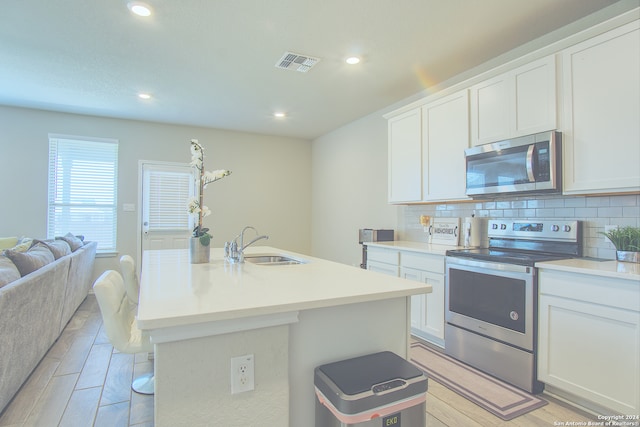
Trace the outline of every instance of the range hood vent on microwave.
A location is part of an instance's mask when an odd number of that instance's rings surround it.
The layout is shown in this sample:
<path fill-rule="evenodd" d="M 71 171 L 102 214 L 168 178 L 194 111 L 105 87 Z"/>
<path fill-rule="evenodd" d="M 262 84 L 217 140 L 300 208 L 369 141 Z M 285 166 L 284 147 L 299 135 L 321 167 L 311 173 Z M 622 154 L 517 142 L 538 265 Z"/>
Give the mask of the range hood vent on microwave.
<path fill-rule="evenodd" d="M 472 198 L 505 197 L 519 194 L 560 193 L 562 189 L 562 160 L 561 133 L 554 130 L 540 133 L 482 145 L 470 148 L 465 150 L 466 174 L 466 194 Z"/>

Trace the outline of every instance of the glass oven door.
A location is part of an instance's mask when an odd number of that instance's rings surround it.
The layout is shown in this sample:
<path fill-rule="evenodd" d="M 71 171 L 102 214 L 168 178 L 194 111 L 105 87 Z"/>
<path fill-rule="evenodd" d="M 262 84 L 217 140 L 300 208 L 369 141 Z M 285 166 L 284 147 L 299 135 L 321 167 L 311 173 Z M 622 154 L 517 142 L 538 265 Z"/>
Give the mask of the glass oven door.
<path fill-rule="evenodd" d="M 535 313 L 536 306 L 535 269 L 531 267 L 458 258 L 447 256 L 446 261 L 446 321 L 451 324 L 529 351 L 533 350 L 534 341 Z"/>

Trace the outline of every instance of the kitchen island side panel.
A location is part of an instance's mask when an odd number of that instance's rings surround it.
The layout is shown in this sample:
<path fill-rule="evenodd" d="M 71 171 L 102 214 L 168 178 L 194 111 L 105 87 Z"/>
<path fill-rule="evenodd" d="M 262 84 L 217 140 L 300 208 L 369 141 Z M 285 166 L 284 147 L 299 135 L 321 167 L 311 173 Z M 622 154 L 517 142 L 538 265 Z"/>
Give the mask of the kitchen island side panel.
<path fill-rule="evenodd" d="M 275 326 L 199 338 L 157 343 L 155 347 L 155 402 L 154 411 L 156 427 L 183 427 L 211 425 L 231 427 L 262 426 L 288 426 L 289 389 L 288 384 L 288 325 Z M 231 394 L 231 358 L 251 354 L 254 358 L 255 390 L 237 394 Z"/>

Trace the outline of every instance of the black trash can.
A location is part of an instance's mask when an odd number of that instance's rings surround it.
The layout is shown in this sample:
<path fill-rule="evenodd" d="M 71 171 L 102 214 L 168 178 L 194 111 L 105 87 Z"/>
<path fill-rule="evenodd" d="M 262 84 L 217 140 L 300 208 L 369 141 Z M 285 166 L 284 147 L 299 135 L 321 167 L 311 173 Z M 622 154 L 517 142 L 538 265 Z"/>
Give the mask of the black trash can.
<path fill-rule="evenodd" d="M 381 352 L 319 366 L 315 369 L 314 380 L 316 394 L 315 427 L 342 427 L 346 426 L 369 427 L 424 427 L 426 423 L 426 396 L 428 379 L 420 369 L 394 353 L 390 352 Z"/>

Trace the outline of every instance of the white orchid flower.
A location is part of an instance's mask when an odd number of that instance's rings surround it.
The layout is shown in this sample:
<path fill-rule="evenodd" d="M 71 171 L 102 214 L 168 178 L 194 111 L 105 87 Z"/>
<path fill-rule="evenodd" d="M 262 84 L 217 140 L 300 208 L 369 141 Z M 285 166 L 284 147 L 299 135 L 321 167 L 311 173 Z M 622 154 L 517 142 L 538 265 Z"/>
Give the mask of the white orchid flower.
<path fill-rule="evenodd" d="M 193 237 L 200 237 L 202 245 L 206 245 L 209 243 L 202 243 L 202 238 L 211 236 L 207 232 L 208 229 L 202 227 L 202 219 L 211 214 L 211 210 L 207 206 L 201 205 L 203 190 L 211 183 L 221 179 L 231 174 L 231 171 L 222 169 L 211 171 L 204 171 L 204 149 L 197 139 L 191 139 L 191 153 L 192 155 L 190 165 L 198 170 L 199 178 L 199 196 L 189 198 L 187 205 L 187 209 L 190 214 L 197 215 L 197 222 L 193 232 Z"/>
<path fill-rule="evenodd" d="M 202 180 L 203 188 L 207 188 L 207 185 L 211 183 L 221 179 L 226 176 L 230 175 L 231 172 L 227 170 L 216 170 L 212 172 L 210 171 L 205 171 L 202 175 Z"/>
<path fill-rule="evenodd" d="M 187 204 L 187 209 L 190 214 L 197 214 L 200 212 L 199 199 L 196 197 L 192 197 L 188 199 Z"/>
<path fill-rule="evenodd" d="M 202 169 L 202 159 L 198 158 L 194 156 L 195 157 L 192 157 L 190 164 L 190 166 L 194 167 L 200 170 Z"/>

